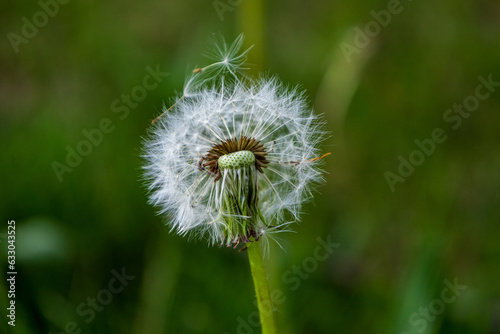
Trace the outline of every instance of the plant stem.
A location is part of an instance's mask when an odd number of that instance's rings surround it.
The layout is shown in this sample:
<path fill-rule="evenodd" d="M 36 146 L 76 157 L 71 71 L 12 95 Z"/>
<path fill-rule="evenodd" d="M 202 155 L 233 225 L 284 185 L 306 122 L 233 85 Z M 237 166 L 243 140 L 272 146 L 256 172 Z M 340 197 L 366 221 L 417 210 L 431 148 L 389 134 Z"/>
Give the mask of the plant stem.
<path fill-rule="evenodd" d="M 256 241 L 247 244 L 248 249 L 247 250 L 257 299 L 261 325 L 262 329 L 262 334 L 273 334 L 277 333 L 275 323 L 273 306 L 270 295 L 266 272 L 264 266 L 260 243 Z"/>

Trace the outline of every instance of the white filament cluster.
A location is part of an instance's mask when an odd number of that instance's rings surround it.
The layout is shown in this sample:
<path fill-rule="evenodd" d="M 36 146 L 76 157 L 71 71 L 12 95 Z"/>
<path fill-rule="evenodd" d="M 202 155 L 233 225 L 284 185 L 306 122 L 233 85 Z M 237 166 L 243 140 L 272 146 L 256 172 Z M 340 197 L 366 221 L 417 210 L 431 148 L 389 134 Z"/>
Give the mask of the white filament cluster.
<path fill-rule="evenodd" d="M 227 227 L 223 199 L 228 187 L 240 186 L 233 180 L 251 177 L 255 179 L 260 213 L 264 219 L 254 219 L 255 231 L 263 237 L 298 219 L 302 203 L 311 197 L 311 186 L 323 179 L 316 159 L 319 155 L 317 146 L 324 136 L 322 124 L 307 106 L 301 93 L 296 90 L 284 87 L 276 78 L 253 80 L 236 80 L 231 84 L 222 84 L 199 88 L 188 97 L 184 97 L 156 123 L 145 145 L 145 174 L 151 194 L 150 202 L 169 215 L 168 223 L 179 233 L 207 237 L 211 244 L 227 243 Z M 198 162 L 213 146 L 229 139 L 242 137 L 257 139 L 264 145 L 269 163 L 262 174 L 253 167 L 244 171 L 232 168 L 221 169 L 221 178 L 214 183 L 214 176 L 207 171 L 199 168 Z"/>

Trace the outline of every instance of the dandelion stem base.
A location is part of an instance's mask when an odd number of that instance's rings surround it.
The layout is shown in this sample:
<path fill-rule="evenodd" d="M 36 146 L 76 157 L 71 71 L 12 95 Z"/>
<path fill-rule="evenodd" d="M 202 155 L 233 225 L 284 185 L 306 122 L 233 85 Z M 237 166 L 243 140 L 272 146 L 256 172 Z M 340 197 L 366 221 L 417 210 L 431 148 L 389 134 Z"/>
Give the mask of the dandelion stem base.
<path fill-rule="evenodd" d="M 274 313 L 274 309 L 270 295 L 269 286 L 267 281 L 267 277 L 263 261 L 260 243 L 257 241 L 246 244 L 248 248 L 247 250 L 251 269 L 252 276 L 254 283 L 262 330 L 262 334 L 273 334 L 277 333 L 276 329 Z"/>

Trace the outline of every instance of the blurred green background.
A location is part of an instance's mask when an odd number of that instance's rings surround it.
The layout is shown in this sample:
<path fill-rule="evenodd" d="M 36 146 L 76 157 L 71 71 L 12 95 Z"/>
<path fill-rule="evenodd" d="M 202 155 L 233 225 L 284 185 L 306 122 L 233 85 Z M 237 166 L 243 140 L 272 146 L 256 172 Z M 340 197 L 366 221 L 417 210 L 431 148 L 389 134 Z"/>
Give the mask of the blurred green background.
<path fill-rule="evenodd" d="M 304 211 L 303 220 L 294 226 L 296 233 L 282 235 L 283 250 L 273 245 L 268 262 L 271 288 L 283 293 L 284 302 L 277 306 L 279 333 L 500 333 L 500 114 L 500 87 L 493 87 L 469 115 L 448 123 L 443 117 L 454 104 L 473 103 L 480 76 L 500 83 L 500 3 L 492 0 L 432 1 L 238 1 L 69 1 L 65 3 L 3 0 L 0 4 L 0 139 L 1 145 L 0 242 L 2 264 L 0 294 L 2 309 L 0 333 L 257 333 L 253 287 L 246 254 L 175 236 L 147 202 L 147 194 L 141 182 L 141 143 L 153 118 L 180 92 L 187 72 L 210 61 L 202 55 L 210 46 L 210 36 L 221 33 L 229 41 L 244 32 L 247 45 L 256 44 L 249 57 L 253 73 L 264 71 L 306 89 L 312 108 L 325 115 L 332 136 L 325 142 L 327 181 Z M 6 238 L 8 220 L 15 220 L 17 237 L 16 328 L 7 325 Z M 64 164 L 68 153 L 86 139 L 84 132 L 98 129 L 103 119 L 108 132 L 90 148 L 91 152 L 57 178 L 53 162 Z M 419 155 L 416 140 L 426 140 L 440 127 L 447 138 L 430 155 Z M 401 158 L 410 159 L 421 164 L 403 181 L 388 185 L 387 170 L 397 176 Z M 325 261 L 314 257 L 319 238 L 340 244 Z M 152 90 L 141 90 L 148 68 L 167 73 Z M 129 276 L 120 292 L 109 293 L 121 285 L 112 278 L 123 271 Z M 122 97 L 133 93 L 139 99 L 123 109 Z M 455 282 L 466 287 L 452 293 L 446 286 Z"/>

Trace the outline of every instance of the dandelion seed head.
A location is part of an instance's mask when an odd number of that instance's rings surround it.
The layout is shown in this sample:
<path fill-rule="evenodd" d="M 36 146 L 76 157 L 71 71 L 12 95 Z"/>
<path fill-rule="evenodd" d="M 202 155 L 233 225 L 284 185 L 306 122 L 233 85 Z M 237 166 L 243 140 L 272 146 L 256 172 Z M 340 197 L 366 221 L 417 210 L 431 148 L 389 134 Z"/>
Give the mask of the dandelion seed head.
<path fill-rule="evenodd" d="M 272 234 L 288 231 L 290 222 L 299 220 L 302 203 L 311 198 L 314 186 L 322 181 L 318 146 L 325 136 L 322 122 L 308 107 L 303 94 L 296 88 L 288 88 L 275 78 L 262 78 L 254 80 L 236 75 L 243 64 L 246 52 L 239 53 L 242 41 L 241 35 L 231 46 L 224 44 L 217 47 L 215 54 L 223 59 L 200 70 L 189 79 L 183 96 L 154 125 L 144 147 L 144 173 L 150 192 L 150 202 L 159 208 L 159 213 L 168 215 L 168 223 L 178 234 L 207 238 L 210 244 L 221 244 L 229 246 L 262 238 L 267 240 Z M 233 80 L 224 80 L 228 76 Z M 209 73 L 209 78 L 202 76 Z"/>

